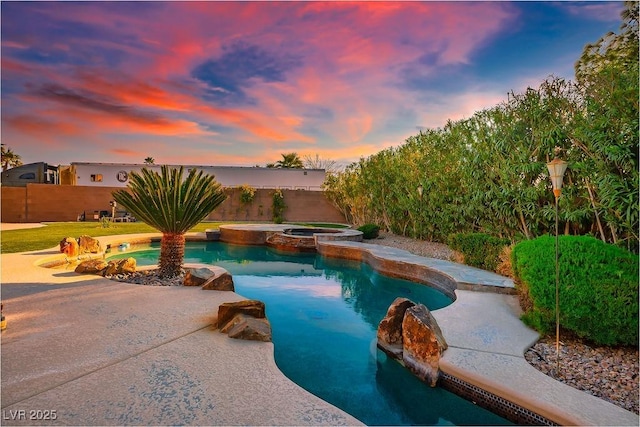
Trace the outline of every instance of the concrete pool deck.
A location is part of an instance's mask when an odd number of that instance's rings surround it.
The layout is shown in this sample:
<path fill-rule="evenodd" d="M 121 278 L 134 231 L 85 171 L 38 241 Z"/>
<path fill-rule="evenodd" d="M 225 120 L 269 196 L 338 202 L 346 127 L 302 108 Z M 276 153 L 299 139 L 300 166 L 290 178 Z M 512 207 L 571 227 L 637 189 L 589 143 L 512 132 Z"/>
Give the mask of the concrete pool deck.
<path fill-rule="evenodd" d="M 327 425 L 359 425 L 358 420 L 298 387 L 281 373 L 273 360 L 273 344 L 232 340 L 212 328 L 219 303 L 244 299 L 233 292 L 204 291 L 198 288 L 139 286 L 114 282 L 97 276 L 79 275 L 70 270 L 36 267 L 37 261 L 60 253 L 54 249 L 1 256 L 2 298 L 9 328 L 2 332 L 2 412 L 4 425 Z M 592 425 L 639 425 L 637 415 L 549 378 L 529 365 L 522 354 L 538 337 L 520 322 L 516 296 L 502 293 L 455 290 L 456 301 L 448 307 L 433 312 L 449 345 L 440 364 L 442 371 L 531 410 L 559 424 Z M 496 275 L 452 263 L 445 264 L 386 247 L 354 242 L 321 242 L 328 249 L 363 253 L 367 261 L 399 258 L 406 265 L 443 269 L 448 277 L 470 286 L 488 281 L 508 288 L 509 282 Z M 127 236 L 127 240 L 149 236 Z"/>

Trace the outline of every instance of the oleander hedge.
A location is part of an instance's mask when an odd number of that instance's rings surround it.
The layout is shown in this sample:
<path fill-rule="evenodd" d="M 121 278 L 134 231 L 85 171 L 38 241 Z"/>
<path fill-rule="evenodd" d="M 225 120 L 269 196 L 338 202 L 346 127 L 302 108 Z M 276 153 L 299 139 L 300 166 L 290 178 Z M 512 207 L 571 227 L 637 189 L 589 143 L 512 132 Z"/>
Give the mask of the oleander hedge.
<path fill-rule="evenodd" d="M 600 345 L 637 345 L 639 322 L 639 256 L 628 251 L 588 236 L 559 236 L 559 287 L 560 327 Z M 555 236 L 545 236 L 532 240 L 523 241 L 514 247 L 512 253 L 512 268 L 520 290 L 530 303 L 522 318 L 525 323 L 544 334 L 555 330 L 556 279 L 555 260 Z"/>

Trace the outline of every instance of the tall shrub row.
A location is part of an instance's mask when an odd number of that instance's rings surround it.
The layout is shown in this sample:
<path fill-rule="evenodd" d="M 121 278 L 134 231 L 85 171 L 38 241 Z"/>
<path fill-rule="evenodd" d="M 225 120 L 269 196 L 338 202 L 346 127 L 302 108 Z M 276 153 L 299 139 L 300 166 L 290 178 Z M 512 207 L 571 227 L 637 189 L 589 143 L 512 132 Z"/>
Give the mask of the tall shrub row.
<path fill-rule="evenodd" d="M 329 177 L 325 183 L 326 194 L 354 225 L 374 223 L 401 235 L 443 242 L 453 233 L 484 233 L 513 240 L 534 238 L 554 231 L 554 200 L 545 164 L 554 157 L 556 146 L 561 149 L 561 157 L 570 163 L 560 204 L 560 234 L 590 235 L 635 251 L 638 243 L 639 216 L 638 117 L 638 2 L 628 2 L 620 34 L 608 35 L 592 45 L 588 45 L 576 66 L 577 81 L 573 82 L 551 76 L 537 88 L 509 94 L 508 99 L 495 107 L 478 112 L 468 119 L 449 122 L 442 128 L 424 130 L 409 138 L 400 146 L 384 150 L 350 165 L 341 173 Z"/>

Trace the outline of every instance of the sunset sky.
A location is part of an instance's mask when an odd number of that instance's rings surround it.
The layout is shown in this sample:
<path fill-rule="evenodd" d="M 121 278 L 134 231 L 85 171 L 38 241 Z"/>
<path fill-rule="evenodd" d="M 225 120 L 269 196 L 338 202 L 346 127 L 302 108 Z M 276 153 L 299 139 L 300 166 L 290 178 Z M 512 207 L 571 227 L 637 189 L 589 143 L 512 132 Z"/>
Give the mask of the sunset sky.
<path fill-rule="evenodd" d="M 21 156 L 24 163 L 44 161 L 54 165 L 75 162 L 141 163 L 150 156 L 159 164 L 263 166 L 281 159 L 282 152 L 316 156 L 345 164 L 397 145 L 423 128 L 436 128 L 507 100 L 507 92 L 536 87 L 550 75 L 574 79 L 573 66 L 587 43 L 593 43 L 609 31 L 619 32 L 622 2 L 148 2 L 5 2 L 1 3 L 1 63 L 2 143 Z"/>

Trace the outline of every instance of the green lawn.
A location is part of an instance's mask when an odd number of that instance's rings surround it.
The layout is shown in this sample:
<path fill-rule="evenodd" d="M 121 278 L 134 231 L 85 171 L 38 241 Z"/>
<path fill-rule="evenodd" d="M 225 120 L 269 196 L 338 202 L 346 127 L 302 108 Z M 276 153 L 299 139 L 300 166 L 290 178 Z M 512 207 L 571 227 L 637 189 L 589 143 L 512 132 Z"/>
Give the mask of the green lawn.
<path fill-rule="evenodd" d="M 12 253 L 48 249 L 57 245 L 64 237 L 72 237 L 77 238 L 84 234 L 94 237 L 113 235 L 158 232 L 157 230 L 141 222 L 129 223 L 109 223 L 109 227 L 104 228 L 100 222 L 58 222 L 50 223 L 43 227 L 27 229 L 3 231 L 0 236 L 0 253 Z M 216 229 L 222 224 L 232 222 L 201 222 L 189 232 L 203 232 L 207 229 Z M 338 224 L 320 224 L 316 223 L 309 226 L 342 227 Z M 307 225 L 302 223 L 298 225 Z"/>
<path fill-rule="evenodd" d="M 114 223 L 105 229 L 100 222 L 57 222 L 48 224 L 44 227 L 16 230 L 2 231 L 0 238 L 0 252 L 5 253 L 12 253 L 46 249 L 56 246 L 64 237 L 72 237 L 77 238 L 84 234 L 93 237 L 112 235 L 159 232 L 143 222 L 127 223 Z M 203 232 L 207 229 L 220 227 L 221 222 L 202 222 L 189 231 L 196 232 Z"/>

